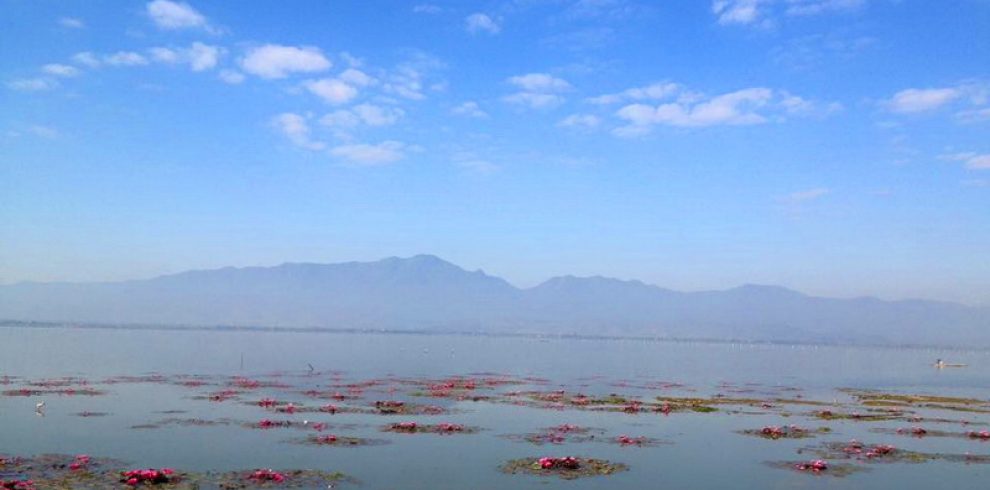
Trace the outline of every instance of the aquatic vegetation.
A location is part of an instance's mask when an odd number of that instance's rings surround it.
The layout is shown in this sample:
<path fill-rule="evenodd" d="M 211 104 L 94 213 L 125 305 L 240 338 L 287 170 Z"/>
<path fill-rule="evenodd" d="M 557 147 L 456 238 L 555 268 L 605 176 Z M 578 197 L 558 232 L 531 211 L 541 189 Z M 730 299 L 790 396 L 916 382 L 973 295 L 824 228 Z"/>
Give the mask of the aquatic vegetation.
<path fill-rule="evenodd" d="M 478 428 L 465 426 L 460 424 L 446 423 L 442 423 L 431 425 L 408 422 L 403 422 L 393 423 L 383 427 L 381 430 L 385 432 L 406 433 L 431 433 L 444 435 L 445 434 L 468 434 L 477 432 Z"/>
<path fill-rule="evenodd" d="M 270 482 L 281 483 L 285 481 L 286 479 L 285 475 L 279 472 L 274 471 L 270 469 L 256 469 L 247 476 L 246 479 L 256 483 L 263 483 Z"/>
<path fill-rule="evenodd" d="M 861 463 L 923 463 L 931 461 L 960 462 L 970 464 L 985 464 L 990 463 L 990 455 L 957 454 L 945 453 L 929 453 L 905 450 L 884 444 L 868 444 L 855 440 L 848 442 L 827 442 L 817 447 L 801 450 L 817 454 L 820 458 L 829 459 L 855 459 Z"/>
<path fill-rule="evenodd" d="M 300 444 L 320 446 L 335 446 L 352 447 L 387 444 L 388 441 L 381 439 L 373 439 L 356 437 L 342 436 L 334 434 L 320 434 L 293 441 Z"/>
<path fill-rule="evenodd" d="M 984 430 L 979 431 L 971 431 L 966 434 L 971 439 L 990 440 L 990 431 Z"/>
<path fill-rule="evenodd" d="M 225 418 L 212 420 L 196 418 L 176 418 L 168 418 L 153 422 L 131 426 L 131 429 L 156 429 L 172 425 L 176 426 L 191 427 L 224 426 L 232 424 L 235 421 Z"/>
<path fill-rule="evenodd" d="M 606 460 L 568 456 L 564 457 L 554 457 L 544 456 L 542 457 L 517 459 L 509 461 L 502 465 L 501 470 L 506 473 L 513 474 L 521 473 L 542 476 L 555 476 L 567 480 L 585 477 L 604 476 L 628 470 L 626 465 L 619 463 L 613 463 Z"/>
<path fill-rule="evenodd" d="M 211 484 L 221 489 L 227 490 L 257 487 L 265 487 L 276 486 L 280 488 L 333 488 L 336 482 L 352 480 L 343 473 L 311 470 L 285 469 L 276 470 L 266 468 L 246 471 L 237 471 L 222 473 L 208 473 L 197 478 L 205 484 Z"/>
<path fill-rule="evenodd" d="M 164 468 L 162 469 L 139 469 L 121 472 L 120 482 L 130 486 L 145 485 L 166 485 L 176 483 L 182 479 L 172 468 Z"/>
<path fill-rule="evenodd" d="M 813 413 L 815 417 L 826 420 L 846 420 L 870 422 L 877 421 L 884 421 L 895 420 L 905 418 L 899 413 L 875 413 L 863 414 L 856 412 L 848 413 L 836 412 L 826 409 Z"/>
<path fill-rule="evenodd" d="M 5 390 L 0 393 L 5 396 L 24 397 L 53 396 L 99 396 L 106 395 L 105 391 L 87 387 L 79 388 L 25 388 Z"/>
<path fill-rule="evenodd" d="M 272 420 L 267 418 L 261 420 L 254 425 L 254 427 L 262 429 L 271 429 L 276 428 L 291 427 L 297 424 L 293 421 L 285 420 Z"/>
<path fill-rule="evenodd" d="M 33 480 L 10 480 L 0 479 L 0 489 L 8 490 L 33 490 L 35 489 Z"/>
<path fill-rule="evenodd" d="M 828 469 L 828 463 L 823 460 L 813 460 L 813 461 L 797 463 L 795 465 L 795 469 L 802 471 L 807 471 L 817 473 L 824 471 Z"/>
<path fill-rule="evenodd" d="M 901 434 L 908 434 L 919 438 L 928 435 L 928 430 L 922 427 L 916 427 L 904 428 L 900 428 L 896 429 L 896 433 Z"/>
<path fill-rule="evenodd" d="M 622 446 L 628 446 L 645 447 L 657 444 L 655 440 L 644 436 L 634 437 L 624 435 L 620 435 L 614 438 L 614 442 Z"/>
<path fill-rule="evenodd" d="M 738 432 L 747 435 L 751 435 L 773 440 L 784 439 L 795 439 L 810 438 L 814 437 L 818 434 L 828 433 L 832 430 L 827 427 L 821 427 L 815 430 L 806 429 L 795 425 L 787 426 L 766 426 L 758 430 L 745 430 Z"/>
<path fill-rule="evenodd" d="M 81 411 L 83 412 L 78 412 L 71 414 L 75 416 L 87 418 L 90 417 L 102 417 L 110 415 L 109 413 L 105 412 L 101 412 Z"/>

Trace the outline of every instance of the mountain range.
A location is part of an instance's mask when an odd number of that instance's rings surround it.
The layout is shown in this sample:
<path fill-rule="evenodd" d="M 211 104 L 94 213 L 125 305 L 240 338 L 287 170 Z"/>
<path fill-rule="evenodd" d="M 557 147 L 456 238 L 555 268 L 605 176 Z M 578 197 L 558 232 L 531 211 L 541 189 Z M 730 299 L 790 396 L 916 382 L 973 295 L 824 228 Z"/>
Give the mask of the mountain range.
<path fill-rule="evenodd" d="M 886 301 L 874 298 L 837 299 L 811 296 L 778 286 L 748 285 L 719 291 L 681 292 L 638 282 L 601 277 L 557 277 L 531 288 L 518 288 L 500 278 L 477 271 L 468 271 L 432 255 L 333 264 L 289 263 L 272 267 L 249 267 L 191 271 L 144 280 L 91 283 L 22 283 L 0 286 L 0 320 L 165 325 L 301 327 L 475 332 L 642 336 L 674 338 L 872 344 L 990 346 L 990 308 L 923 300 Z"/>

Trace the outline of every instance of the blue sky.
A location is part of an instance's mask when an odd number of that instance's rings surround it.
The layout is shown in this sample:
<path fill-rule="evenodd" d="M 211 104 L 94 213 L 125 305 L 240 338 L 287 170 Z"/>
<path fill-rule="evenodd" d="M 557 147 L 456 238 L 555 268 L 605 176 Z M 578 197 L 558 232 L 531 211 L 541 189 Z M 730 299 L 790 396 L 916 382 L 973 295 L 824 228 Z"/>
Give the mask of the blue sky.
<path fill-rule="evenodd" d="M 288 261 L 336 262 L 428 253 L 529 286 L 556 274 L 607 275 L 687 290 L 727 288 L 745 283 L 771 283 L 827 296 L 921 297 L 990 305 L 990 1 L 939 2 L 876 0 L 765 0 L 638 2 L 630 0 L 529 0 L 478 2 L 146 2 L 1 0 L 0 30 L 0 282 L 144 278 L 194 268 L 279 264 Z"/>

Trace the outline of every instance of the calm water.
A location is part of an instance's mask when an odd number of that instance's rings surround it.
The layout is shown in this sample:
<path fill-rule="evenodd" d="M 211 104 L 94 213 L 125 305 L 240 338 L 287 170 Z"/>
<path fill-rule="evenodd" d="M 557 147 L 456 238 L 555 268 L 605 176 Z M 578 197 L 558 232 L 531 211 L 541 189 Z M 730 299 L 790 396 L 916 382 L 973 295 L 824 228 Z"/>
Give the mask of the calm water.
<path fill-rule="evenodd" d="M 646 400 L 662 395 L 804 398 L 844 404 L 851 398 L 837 387 L 987 398 L 990 384 L 990 352 L 603 340 L 513 338 L 431 335 L 48 329 L 0 328 L 0 377 L 16 377 L 1 389 L 17 389 L 32 380 L 78 375 L 109 394 L 95 397 L 46 395 L 45 417 L 34 414 L 38 397 L 0 396 L 0 454 L 83 453 L 126 460 L 136 466 L 173 467 L 190 471 L 248 469 L 255 467 L 337 469 L 360 481 L 341 488 L 395 489 L 630 488 L 983 488 L 990 479 L 990 465 L 947 462 L 868 464 L 868 470 L 840 478 L 771 467 L 766 463 L 814 459 L 796 450 L 827 442 L 857 439 L 870 443 L 886 443 L 915 452 L 990 455 L 990 443 L 958 437 L 913 437 L 869 431 L 918 425 L 905 420 L 873 422 L 814 419 L 811 406 L 732 413 L 722 407 L 714 413 L 635 414 L 410 397 L 411 389 L 393 381 L 364 394 L 364 398 L 340 403 L 366 407 L 375 400 L 396 399 L 443 406 L 451 412 L 443 415 L 389 416 L 359 413 L 276 414 L 237 400 L 217 402 L 192 398 L 215 391 L 230 375 L 278 381 L 291 387 L 258 389 L 241 396 L 245 402 L 268 396 L 306 406 L 321 406 L 326 400 L 310 400 L 300 391 L 377 378 L 428 379 L 488 373 L 548 380 L 533 386 L 502 386 L 485 394 L 528 389 L 606 394 L 617 393 Z M 286 442 L 309 433 L 295 429 L 260 430 L 234 425 L 201 427 L 171 426 L 144 430 L 131 428 L 168 417 L 157 412 L 182 409 L 182 418 L 221 419 L 255 422 L 265 417 L 330 423 L 332 434 L 380 439 L 388 444 L 349 448 L 308 446 Z M 505 460 L 544 455 L 597 457 L 627 464 L 630 470 L 610 476 L 566 481 L 538 476 L 501 474 L 499 467 Z M 602 429 L 600 440 L 538 446 L 509 438 L 565 423 Z M 480 433 L 454 435 L 382 433 L 384 424 L 408 420 L 423 423 L 451 422 L 482 428 Z M 740 430 L 790 424 L 808 427 L 830 426 L 832 433 L 812 439 L 772 441 L 736 433 Z M 209 385 L 192 387 L 169 383 L 100 384 L 110 376 L 151 374 L 204 376 Z M 965 420 L 978 424 L 990 422 L 990 414 L 921 409 L 918 415 Z M 656 438 L 664 443 L 649 447 L 626 447 L 606 442 L 620 434 Z M 987 427 L 925 421 L 925 428 L 958 433 Z M 930 366 L 937 357 L 968 364 L 968 368 L 936 370 Z M 104 417 L 73 416 L 80 411 L 111 413 Z M 307 375 L 309 363 L 319 374 Z"/>

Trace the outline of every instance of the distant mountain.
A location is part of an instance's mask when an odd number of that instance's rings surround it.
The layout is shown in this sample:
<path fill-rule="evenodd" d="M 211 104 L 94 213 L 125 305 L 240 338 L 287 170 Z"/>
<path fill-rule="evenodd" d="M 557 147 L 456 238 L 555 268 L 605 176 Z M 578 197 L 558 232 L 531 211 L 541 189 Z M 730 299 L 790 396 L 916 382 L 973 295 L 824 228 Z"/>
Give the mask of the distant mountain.
<path fill-rule="evenodd" d="M 151 324 L 224 325 L 490 332 L 560 333 L 752 340 L 990 346 L 990 309 L 933 301 L 884 301 L 873 298 L 837 299 L 814 297 L 777 286 L 748 285 L 723 291 L 679 292 L 639 282 L 599 277 L 556 277 L 529 289 L 518 289 L 502 279 L 478 271 L 470 272 L 434 256 L 421 255 L 409 258 L 390 258 L 374 262 L 329 264 L 290 263 L 274 267 L 229 268 L 187 272 L 145 280 L 97 283 L 24 283 L 0 286 L 0 319 L 40 321 Z"/>

